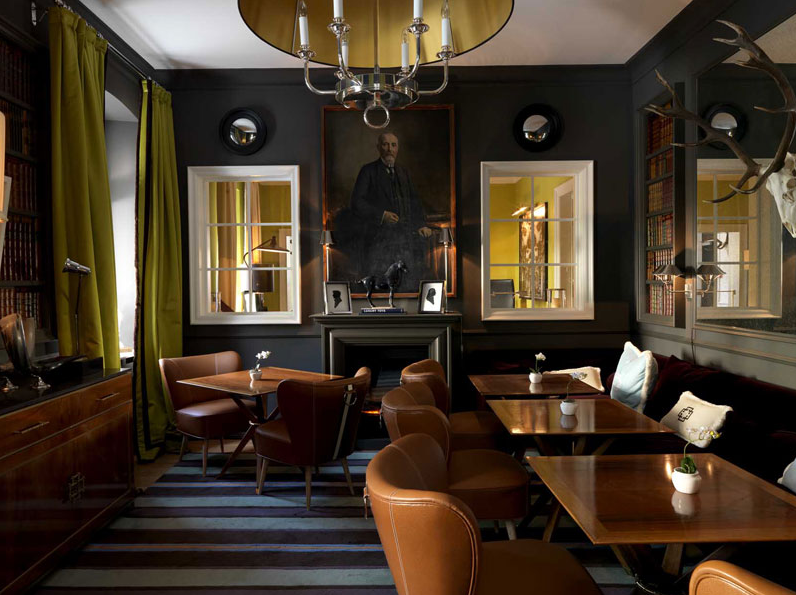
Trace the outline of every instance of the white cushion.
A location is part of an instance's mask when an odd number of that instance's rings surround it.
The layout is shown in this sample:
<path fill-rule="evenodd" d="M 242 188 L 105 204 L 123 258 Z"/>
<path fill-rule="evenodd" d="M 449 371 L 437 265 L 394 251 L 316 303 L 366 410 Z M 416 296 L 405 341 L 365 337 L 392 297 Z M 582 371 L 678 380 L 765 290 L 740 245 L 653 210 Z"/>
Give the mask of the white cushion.
<path fill-rule="evenodd" d="M 625 342 L 624 350 L 616 369 L 611 389 L 611 397 L 636 410 L 642 412 L 647 399 L 653 388 L 658 374 L 657 362 L 650 351 L 641 351 L 630 342 Z"/>
<path fill-rule="evenodd" d="M 575 372 L 583 373 L 587 375 L 582 381 L 591 386 L 601 393 L 604 392 L 604 387 L 601 381 L 600 368 L 589 366 L 585 366 L 583 367 L 545 372 L 542 374 L 565 374 L 569 375 Z"/>
<path fill-rule="evenodd" d="M 719 432 L 723 426 L 727 412 L 732 411 L 732 407 L 714 404 L 698 398 L 689 391 L 682 393 L 677 403 L 661 420 L 662 424 L 672 429 L 685 440 L 695 439 L 692 444 L 705 449 L 713 439 L 708 435 L 701 440 L 697 440 L 700 428 Z M 688 429 L 694 429 L 690 434 Z"/>
<path fill-rule="evenodd" d="M 778 481 L 778 483 L 786 487 L 792 491 L 796 493 L 796 459 L 785 468 L 782 477 Z"/>

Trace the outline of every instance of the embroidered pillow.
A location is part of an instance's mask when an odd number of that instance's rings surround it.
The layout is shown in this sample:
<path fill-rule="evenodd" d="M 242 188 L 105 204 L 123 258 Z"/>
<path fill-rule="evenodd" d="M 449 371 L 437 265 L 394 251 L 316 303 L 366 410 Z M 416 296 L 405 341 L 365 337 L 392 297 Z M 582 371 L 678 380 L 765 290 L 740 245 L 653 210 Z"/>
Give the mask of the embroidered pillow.
<path fill-rule="evenodd" d="M 600 368 L 589 366 L 582 367 L 546 372 L 542 374 L 571 374 L 575 372 L 585 373 L 586 377 L 581 381 L 591 386 L 601 393 L 605 390 L 601 380 L 601 372 Z"/>
<path fill-rule="evenodd" d="M 732 407 L 721 405 L 716 405 L 698 398 L 689 391 L 682 393 L 677 403 L 661 420 L 662 424 L 674 430 L 681 437 L 686 440 L 697 437 L 700 429 L 711 430 L 719 432 L 723 426 L 728 412 L 732 411 Z M 700 439 L 694 440 L 693 444 L 701 448 L 705 448 L 710 445 L 712 438 L 708 435 Z M 689 433 L 689 429 L 695 430 Z"/>
<path fill-rule="evenodd" d="M 642 352 L 631 343 L 626 341 L 623 353 L 618 363 L 611 388 L 611 397 L 640 412 L 643 410 L 646 401 L 654 386 L 658 371 L 656 360 L 650 351 Z"/>
<path fill-rule="evenodd" d="M 792 491 L 796 493 L 796 459 L 785 468 L 782 477 L 778 481 L 778 483 L 786 487 Z"/>

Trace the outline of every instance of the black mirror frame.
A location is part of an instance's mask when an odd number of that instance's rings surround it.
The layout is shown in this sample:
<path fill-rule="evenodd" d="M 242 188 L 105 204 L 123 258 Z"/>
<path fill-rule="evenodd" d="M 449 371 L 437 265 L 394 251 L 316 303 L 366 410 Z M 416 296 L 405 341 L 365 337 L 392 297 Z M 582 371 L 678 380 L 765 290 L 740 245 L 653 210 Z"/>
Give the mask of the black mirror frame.
<path fill-rule="evenodd" d="M 703 117 L 709 124 L 713 117 L 720 113 L 727 113 L 734 117 L 737 124 L 736 131 L 733 137 L 736 141 L 741 141 L 746 133 L 747 125 L 747 119 L 744 113 L 736 106 L 728 103 L 720 103 L 709 106 L 705 111 Z M 713 148 L 720 150 L 730 150 L 724 143 L 712 142 L 707 145 Z M 705 138 L 704 133 L 700 127 L 698 134 L 700 140 Z"/>
<path fill-rule="evenodd" d="M 521 110 L 515 118 L 512 130 L 516 142 L 524 149 L 533 152 L 539 152 L 548 150 L 557 144 L 563 134 L 564 125 L 563 120 L 558 112 L 550 106 L 545 104 L 531 104 Z M 525 120 L 533 115 L 540 115 L 546 118 L 550 123 L 550 131 L 547 137 L 543 141 L 536 143 L 529 141 L 525 136 L 523 132 L 523 127 Z"/>
<path fill-rule="evenodd" d="M 261 149 L 266 140 L 267 132 L 264 122 L 258 113 L 251 109 L 247 108 L 235 108 L 227 113 L 221 121 L 219 131 L 222 143 L 225 147 L 236 154 L 245 155 L 250 155 Z M 257 130 L 257 136 L 252 144 L 245 146 L 241 146 L 234 143 L 230 137 L 229 130 L 233 122 L 240 118 L 245 118 L 250 119 L 254 123 Z"/>

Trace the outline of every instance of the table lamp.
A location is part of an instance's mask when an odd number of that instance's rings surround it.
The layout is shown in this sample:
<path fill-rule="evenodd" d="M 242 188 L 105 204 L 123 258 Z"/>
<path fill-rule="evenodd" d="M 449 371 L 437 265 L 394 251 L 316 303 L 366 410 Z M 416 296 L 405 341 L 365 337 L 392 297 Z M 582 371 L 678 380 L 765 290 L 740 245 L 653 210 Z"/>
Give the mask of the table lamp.
<path fill-rule="evenodd" d="M 75 332 L 74 355 L 79 355 L 79 308 L 81 288 L 82 278 L 91 273 L 91 268 L 76 262 L 67 257 L 64 263 L 62 270 L 63 273 L 78 275 L 78 282 L 77 293 L 74 316 L 75 324 Z"/>
<path fill-rule="evenodd" d="M 443 312 L 447 312 L 448 276 L 448 270 L 449 266 L 448 263 L 449 255 L 448 255 L 450 247 L 453 243 L 453 237 L 450 228 L 445 227 L 440 229 L 438 243 L 444 245 L 444 297 L 444 307 Z"/>

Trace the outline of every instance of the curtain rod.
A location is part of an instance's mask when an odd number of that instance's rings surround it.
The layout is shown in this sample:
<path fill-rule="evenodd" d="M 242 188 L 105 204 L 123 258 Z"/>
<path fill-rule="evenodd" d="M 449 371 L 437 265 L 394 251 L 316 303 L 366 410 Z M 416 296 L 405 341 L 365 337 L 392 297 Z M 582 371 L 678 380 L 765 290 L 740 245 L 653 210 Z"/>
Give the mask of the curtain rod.
<path fill-rule="evenodd" d="M 108 49 L 120 59 L 128 68 L 132 70 L 138 75 L 145 80 L 151 80 L 156 83 L 158 82 L 145 73 L 122 52 L 118 49 L 97 30 L 98 37 L 106 40 Z M 47 15 L 49 8 L 42 8 L 38 6 L 35 0 L 31 0 L 31 19 L 34 27 L 40 23 L 43 17 Z M 59 7 L 69 11 L 83 18 L 79 13 L 66 4 L 63 0 L 54 0 L 54 4 Z"/>

